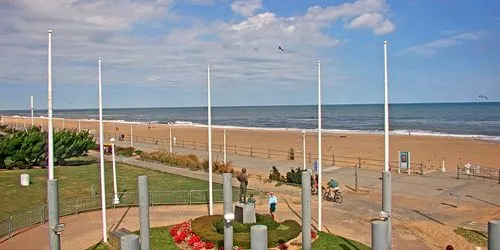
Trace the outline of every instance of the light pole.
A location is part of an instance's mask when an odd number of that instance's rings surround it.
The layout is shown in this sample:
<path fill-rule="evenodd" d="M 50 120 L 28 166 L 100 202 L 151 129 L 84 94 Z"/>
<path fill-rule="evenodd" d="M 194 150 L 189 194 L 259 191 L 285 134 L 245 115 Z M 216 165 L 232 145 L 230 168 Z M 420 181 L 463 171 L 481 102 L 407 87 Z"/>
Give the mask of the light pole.
<path fill-rule="evenodd" d="M 306 131 L 304 130 L 302 130 L 302 138 L 303 146 L 302 144 L 303 148 L 303 170 L 306 170 L 307 169 L 306 164 Z"/>
<path fill-rule="evenodd" d="M 108 242 L 107 235 L 107 229 L 106 206 L 106 202 L 105 183 L 104 160 L 104 131 L 102 113 L 102 86 L 101 63 L 101 59 L 99 56 L 98 63 L 98 88 L 99 98 L 98 96 L 99 102 L 99 135 L 100 157 L 100 167 L 101 189 L 101 196 L 102 218 L 102 232 L 103 242 Z"/>
<path fill-rule="evenodd" d="M 113 204 L 115 204 L 115 205 L 120 203 L 117 193 L 117 181 L 116 168 L 115 149 L 115 138 L 111 138 L 110 140 L 112 149 L 112 160 L 113 176 L 114 194 Z"/>
<path fill-rule="evenodd" d="M 212 187 L 213 189 L 212 178 L 212 166 L 212 140 L 211 113 L 211 82 L 210 69 L 210 65 L 208 65 L 207 70 L 207 74 L 208 96 L 208 143 L 209 157 L 208 161 L 209 167 L 209 215 L 213 215 L 213 192 Z"/>
<path fill-rule="evenodd" d="M 169 142 L 169 152 L 172 153 L 173 151 L 172 136 L 172 128 L 170 124 L 169 126 L 169 139 L 170 137 Z"/>
<path fill-rule="evenodd" d="M 130 147 L 134 148 L 132 147 L 134 147 L 133 142 L 133 126 L 131 123 L 130 128 Z"/>
<path fill-rule="evenodd" d="M 30 103 L 31 119 L 31 127 L 35 126 L 34 125 L 34 98 L 32 94 L 30 97 Z"/>
<path fill-rule="evenodd" d="M 223 134 L 223 161 L 225 165 L 227 162 L 227 155 L 226 151 L 227 143 L 227 138 L 226 129 L 224 129 Z"/>

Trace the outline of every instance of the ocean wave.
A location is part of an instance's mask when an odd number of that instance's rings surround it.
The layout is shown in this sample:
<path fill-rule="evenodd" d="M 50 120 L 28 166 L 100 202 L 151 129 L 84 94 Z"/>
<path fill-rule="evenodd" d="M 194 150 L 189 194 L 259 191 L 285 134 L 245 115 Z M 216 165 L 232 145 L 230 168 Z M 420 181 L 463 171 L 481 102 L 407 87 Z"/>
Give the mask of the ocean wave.
<path fill-rule="evenodd" d="M 459 138 L 468 138 L 484 140 L 491 141 L 500 142 L 500 136 L 478 135 L 460 134 L 456 134 L 436 132 L 431 131 L 419 130 L 394 130 L 389 132 L 390 135 L 408 135 L 408 134 L 420 136 L 452 137 Z M 243 130 L 266 131 L 294 131 L 299 132 L 304 131 L 307 133 L 317 133 L 318 129 L 285 128 L 253 127 L 240 126 L 224 125 L 212 125 L 212 128 L 223 129 L 236 129 Z M 356 134 L 379 135 L 383 135 L 385 131 L 381 130 L 355 130 L 333 129 L 322 129 L 322 134 Z M 209 127 L 205 124 L 202 124 L 190 122 L 186 124 L 178 124 L 181 125 L 189 125 L 195 127 L 201 127 L 205 128 Z"/>

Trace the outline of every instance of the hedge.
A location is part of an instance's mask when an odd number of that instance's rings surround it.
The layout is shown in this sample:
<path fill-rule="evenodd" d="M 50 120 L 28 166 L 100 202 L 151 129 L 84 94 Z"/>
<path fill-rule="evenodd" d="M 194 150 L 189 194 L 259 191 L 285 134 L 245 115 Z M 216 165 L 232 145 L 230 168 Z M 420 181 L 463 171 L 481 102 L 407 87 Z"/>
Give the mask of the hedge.
<path fill-rule="evenodd" d="M 191 227 L 194 233 L 202 238 L 203 241 L 207 241 L 214 242 L 218 246 L 223 246 L 224 240 L 223 234 L 218 233 L 214 225 L 219 220 L 223 219 L 223 215 L 214 215 L 212 216 L 204 216 L 197 218 L 192 221 Z M 301 231 L 301 226 L 295 221 L 291 220 L 287 220 L 279 224 L 281 225 L 275 229 L 268 230 L 268 247 L 272 248 L 278 246 L 280 240 L 287 242 L 297 237 Z M 242 233 L 233 233 L 233 239 L 234 245 L 248 249 L 251 247 L 250 242 L 250 233 L 246 232 Z"/>
<path fill-rule="evenodd" d="M 233 232 L 236 233 L 248 233 L 251 231 L 251 227 L 254 225 L 263 225 L 267 226 L 268 230 L 273 230 L 277 228 L 278 228 L 279 224 L 278 222 L 274 221 L 270 215 L 266 215 L 256 214 L 256 223 L 233 222 Z M 214 221 L 214 225 L 218 233 L 223 234 L 224 228 L 224 221 L 221 217 L 221 219 L 217 220 Z"/>

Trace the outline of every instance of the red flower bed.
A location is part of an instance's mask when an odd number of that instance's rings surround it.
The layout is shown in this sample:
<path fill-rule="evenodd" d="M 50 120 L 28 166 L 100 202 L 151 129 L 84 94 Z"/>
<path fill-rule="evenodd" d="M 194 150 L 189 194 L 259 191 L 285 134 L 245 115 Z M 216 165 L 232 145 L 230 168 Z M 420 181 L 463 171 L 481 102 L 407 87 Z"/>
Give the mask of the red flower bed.
<path fill-rule="evenodd" d="M 214 249 L 215 244 L 211 242 L 203 242 L 200 237 L 194 234 L 191 228 L 191 221 L 187 221 L 180 224 L 178 224 L 171 228 L 169 232 L 175 243 L 184 247 L 183 249 L 200 250 L 206 249 L 206 250 L 210 249 Z"/>

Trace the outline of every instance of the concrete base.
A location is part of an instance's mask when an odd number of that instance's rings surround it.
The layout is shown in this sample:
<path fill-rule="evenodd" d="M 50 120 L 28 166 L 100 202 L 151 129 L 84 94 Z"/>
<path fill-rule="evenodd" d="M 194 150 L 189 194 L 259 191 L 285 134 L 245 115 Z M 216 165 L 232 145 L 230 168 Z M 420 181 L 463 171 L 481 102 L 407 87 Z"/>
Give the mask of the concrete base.
<path fill-rule="evenodd" d="M 249 223 L 256 223 L 256 219 L 255 208 L 254 204 L 248 203 L 247 204 L 241 203 L 237 202 L 239 203 L 235 203 L 235 207 L 234 212 L 235 216 L 234 221 L 238 222 Z"/>

